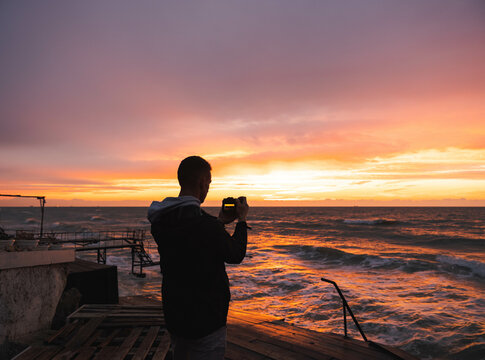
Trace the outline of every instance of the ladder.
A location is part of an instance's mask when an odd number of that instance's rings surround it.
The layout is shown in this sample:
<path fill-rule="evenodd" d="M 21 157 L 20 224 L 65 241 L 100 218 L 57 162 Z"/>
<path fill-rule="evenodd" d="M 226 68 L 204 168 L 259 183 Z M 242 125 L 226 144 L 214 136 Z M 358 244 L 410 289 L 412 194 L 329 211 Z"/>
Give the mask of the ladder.
<path fill-rule="evenodd" d="M 154 262 L 149 254 L 145 250 L 143 242 L 138 242 L 131 248 L 132 262 L 132 268 L 131 273 L 138 277 L 144 277 L 147 275 L 143 272 L 143 268 L 146 267 L 155 266 L 160 264 L 160 262 Z M 138 266 L 138 272 L 134 271 Z"/>

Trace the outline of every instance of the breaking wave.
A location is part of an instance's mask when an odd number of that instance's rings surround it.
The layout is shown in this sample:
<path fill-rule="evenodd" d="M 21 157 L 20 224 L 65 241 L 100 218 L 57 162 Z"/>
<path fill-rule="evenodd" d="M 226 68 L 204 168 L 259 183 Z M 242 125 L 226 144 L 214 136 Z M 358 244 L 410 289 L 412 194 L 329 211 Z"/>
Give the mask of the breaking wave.
<path fill-rule="evenodd" d="M 106 220 L 107 219 L 101 216 L 95 215 L 90 217 L 90 221 L 99 222 L 105 222 Z"/>
<path fill-rule="evenodd" d="M 38 224 L 39 222 L 39 220 L 34 218 L 29 218 L 25 219 L 24 223 L 27 224 Z"/>
<path fill-rule="evenodd" d="M 304 260 L 319 261 L 328 266 L 355 266 L 368 269 L 391 270 L 398 270 L 408 273 L 413 273 L 425 271 L 432 271 L 461 276 L 474 276 L 485 278 L 485 263 L 473 260 L 464 259 L 447 255 L 424 255 L 420 253 L 413 254 L 407 253 L 400 254 L 395 252 L 390 257 L 368 254 L 357 254 L 329 247 L 323 247 L 307 245 L 274 245 L 273 248 L 286 251 L 295 256 Z"/>
<path fill-rule="evenodd" d="M 443 264 L 445 268 L 452 272 L 457 273 L 468 273 L 477 276 L 485 278 L 485 264 L 479 261 L 473 260 L 469 260 L 457 257 L 446 255 L 437 255 L 436 260 Z"/>

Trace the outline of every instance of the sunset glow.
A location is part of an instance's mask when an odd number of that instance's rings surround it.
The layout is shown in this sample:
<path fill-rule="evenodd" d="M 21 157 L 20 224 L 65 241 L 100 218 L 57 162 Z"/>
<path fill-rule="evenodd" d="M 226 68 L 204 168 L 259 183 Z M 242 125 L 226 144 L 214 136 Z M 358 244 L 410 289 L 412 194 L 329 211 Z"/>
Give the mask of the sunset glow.
<path fill-rule="evenodd" d="M 168 2 L 137 4 L 129 2 L 62 4 L 55 2 L 23 4 L 15 2 L 0 5 L 0 193 L 45 195 L 49 205 L 127 205 L 144 206 L 154 199 L 178 195 L 176 168 L 184 157 L 197 154 L 209 160 L 213 168 L 213 180 L 206 204 L 218 205 L 223 197 L 246 195 L 253 205 L 438 205 L 485 206 L 485 9 L 481 1 L 386 3 L 369 0 L 344 3 L 281 1 L 264 3 L 253 1 L 231 4 L 215 0 L 208 12 L 205 4 Z M 30 200 L 0 199 L 0 205 L 25 205 Z"/>

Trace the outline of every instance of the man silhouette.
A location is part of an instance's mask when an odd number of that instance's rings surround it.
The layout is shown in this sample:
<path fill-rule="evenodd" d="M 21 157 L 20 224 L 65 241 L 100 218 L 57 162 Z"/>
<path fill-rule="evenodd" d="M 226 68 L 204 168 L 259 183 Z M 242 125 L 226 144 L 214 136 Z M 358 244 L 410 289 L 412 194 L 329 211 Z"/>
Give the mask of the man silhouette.
<path fill-rule="evenodd" d="M 236 211 L 231 216 L 221 210 L 218 218 L 211 216 L 199 207 L 207 195 L 211 181 L 211 165 L 200 156 L 189 156 L 180 163 L 177 174 L 181 189 L 178 197 L 169 197 L 160 202 L 154 200 L 148 211 L 148 218 L 151 223 L 151 232 L 158 246 L 162 276 L 162 299 L 166 325 L 171 335 L 174 359 L 223 359 L 226 345 L 226 323 L 230 297 L 229 283 L 224 263 L 240 264 L 245 257 L 247 242 L 247 229 L 246 218 L 249 208 L 245 198 L 236 199 Z M 224 229 L 224 225 L 238 219 L 233 236 Z"/>

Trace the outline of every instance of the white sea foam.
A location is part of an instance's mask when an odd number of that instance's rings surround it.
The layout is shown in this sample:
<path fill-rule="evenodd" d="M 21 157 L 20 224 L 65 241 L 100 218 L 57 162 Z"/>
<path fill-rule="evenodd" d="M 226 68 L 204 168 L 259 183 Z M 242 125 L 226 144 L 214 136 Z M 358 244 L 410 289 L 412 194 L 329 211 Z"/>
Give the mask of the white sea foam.
<path fill-rule="evenodd" d="M 95 215 L 96 216 L 91 216 L 90 219 L 90 221 L 94 221 L 98 222 L 105 221 L 107 220 L 105 218 L 101 216 Z"/>
<path fill-rule="evenodd" d="M 24 223 L 27 224 L 35 224 L 39 223 L 39 220 L 35 218 L 29 218 L 25 219 Z"/>
<path fill-rule="evenodd" d="M 464 259 L 462 258 L 446 255 L 437 255 L 436 260 L 446 265 L 457 266 L 468 269 L 472 274 L 480 276 L 485 278 L 485 263 L 480 262 L 480 261 Z"/>

